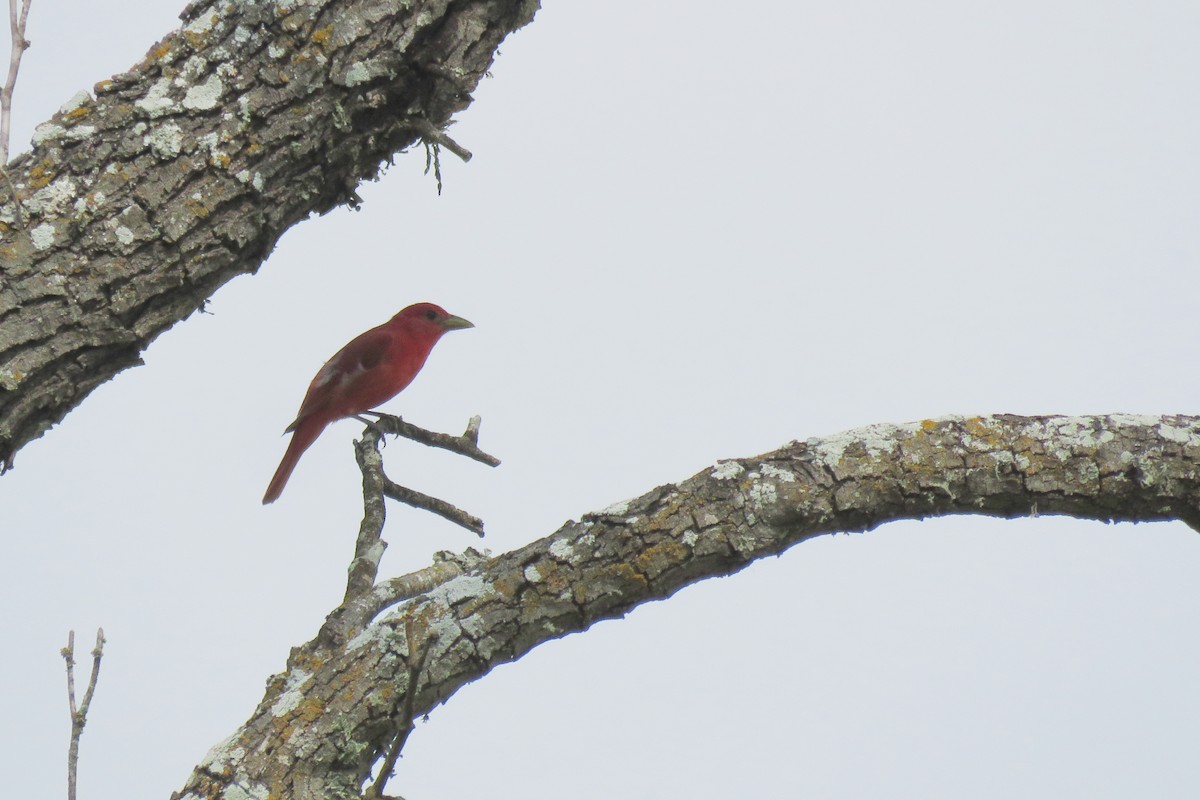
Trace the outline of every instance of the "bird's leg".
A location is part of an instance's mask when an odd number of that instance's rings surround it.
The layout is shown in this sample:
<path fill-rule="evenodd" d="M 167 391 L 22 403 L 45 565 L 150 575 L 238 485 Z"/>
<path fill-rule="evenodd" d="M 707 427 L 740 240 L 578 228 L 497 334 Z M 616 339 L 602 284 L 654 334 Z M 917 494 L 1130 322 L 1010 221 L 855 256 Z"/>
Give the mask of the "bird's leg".
<path fill-rule="evenodd" d="M 379 425 L 377 421 L 368 419 L 360 414 L 356 414 L 352 417 L 378 433 L 381 437 L 381 444 L 386 447 L 386 438 L 387 432 Z M 366 411 L 361 414 L 372 414 L 378 417 L 381 416 L 380 412 L 370 411 Z"/>

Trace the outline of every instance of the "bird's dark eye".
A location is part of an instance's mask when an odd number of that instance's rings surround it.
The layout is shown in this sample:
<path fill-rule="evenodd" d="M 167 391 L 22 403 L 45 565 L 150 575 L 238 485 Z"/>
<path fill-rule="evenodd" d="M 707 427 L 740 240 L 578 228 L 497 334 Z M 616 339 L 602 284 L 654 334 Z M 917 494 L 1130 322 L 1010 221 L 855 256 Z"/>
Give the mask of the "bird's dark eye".
<path fill-rule="evenodd" d="M 436 311 L 431 309 L 426 312 L 426 316 L 428 320 L 432 321 L 436 320 L 438 316 Z"/>

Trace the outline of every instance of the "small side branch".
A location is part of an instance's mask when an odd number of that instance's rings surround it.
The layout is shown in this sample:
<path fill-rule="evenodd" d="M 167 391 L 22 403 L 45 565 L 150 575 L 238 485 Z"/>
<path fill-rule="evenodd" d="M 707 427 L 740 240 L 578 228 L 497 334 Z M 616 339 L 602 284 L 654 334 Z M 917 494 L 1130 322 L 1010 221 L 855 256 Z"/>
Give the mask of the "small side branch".
<path fill-rule="evenodd" d="M 464 162 L 469 162 L 473 156 L 470 151 L 460 145 L 440 129 L 423 117 L 409 117 L 404 120 L 405 126 L 418 133 L 427 144 L 444 147 L 456 155 Z"/>
<path fill-rule="evenodd" d="M 464 434 L 456 436 L 427 430 L 406 422 L 400 417 L 382 414 L 375 414 L 378 418 L 373 424 L 381 431 L 406 438 L 428 446 L 445 449 L 493 467 L 500 465 L 501 460 L 478 448 L 478 438 L 481 421 L 479 416 L 472 417 Z"/>
<path fill-rule="evenodd" d="M 75 696 L 74 667 L 74 630 L 69 632 L 67 645 L 61 652 L 66 664 L 68 696 L 71 722 L 71 731 L 68 752 L 68 800 L 76 800 L 78 754 L 80 741 L 87 718 L 88 711 L 97 685 L 105 638 L 102 629 L 98 629 L 95 646 L 91 652 L 93 663 L 90 678 L 81 703 L 77 707 Z"/>
<path fill-rule="evenodd" d="M 21 6 L 18 12 L 18 0 L 9 0 L 9 15 L 11 44 L 9 69 L 6 81 L 0 92 L 0 174 L 12 200 L 18 227 L 25 227 L 20 197 L 7 169 L 9 158 L 12 100 L 21 60 L 25 51 L 31 44 L 25 37 L 26 26 L 31 0 L 21 0 Z M 11 467 L 11 456 L 6 456 L 0 474 Z"/>
<path fill-rule="evenodd" d="M 410 617 L 405 620 L 405 630 L 408 654 L 408 679 L 403 706 L 401 726 L 385 757 L 374 783 L 364 794 L 365 800 L 382 800 L 386 797 L 382 792 L 395 769 L 396 764 L 406 742 L 414 727 L 414 704 L 419 680 L 432 643 L 437 637 L 433 631 L 419 649 L 417 646 L 414 620 Z"/>
<path fill-rule="evenodd" d="M 377 417 L 377 421 L 357 417 L 367 425 L 363 436 L 355 442 L 355 457 L 363 479 L 363 511 L 352 560 L 348 568 L 346 589 L 342 603 L 329 615 L 318 636 L 323 642 L 337 642 L 355 634 L 386 608 L 453 577 L 467 566 L 459 557 L 448 556 L 426 570 L 378 583 L 379 566 L 388 544 L 382 537 L 386 516 L 385 497 L 433 512 L 479 535 L 484 536 L 482 520 L 444 501 L 399 485 L 389 479 L 383 469 L 381 447 L 386 434 L 402 436 L 427 445 L 446 449 L 492 466 L 501 462 L 478 448 L 480 417 L 472 417 L 463 435 L 453 436 L 426 430 L 405 422 L 397 417 L 368 412 Z M 472 551 L 467 551 L 474 563 L 487 557 Z"/>
<path fill-rule="evenodd" d="M 494 467 L 501 463 L 499 459 L 478 448 L 480 417 L 472 417 L 463 435 L 455 436 L 427 430 L 406 422 L 399 417 L 367 411 L 378 418 L 374 421 L 359 417 L 368 426 L 359 445 L 358 458 L 364 477 L 364 515 L 355 561 L 366 556 L 373 558 L 369 580 L 373 582 L 382 550 L 369 548 L 363 532 L 371 530 L 376 542 L 382 529 L 382 512 L 378 494 L 436 514 L 483 537 L 484 533 L 482 520 L 444 501 L 400 485 L 390 480 L 383 472 L 378 450 L 381 434 L 397 435 L 430 446 L 448 450 Z M 354 592 L 366 592 L 372 584 L 364 578 L 355 579 Z M 349 586 L 347 597 L 351 596 Z"/>
<path fill-rule="evenodd" d="M 9 70 L 5 84 L 0 93 L 0 168 L 7 167 L 10 138 L 12 98 L 23 54 L 31 44 L 25 37 L 27 18 L 32 0 L 21 0 L 21 5 L 18 12 L 18 0 L 9 0 L 9 14 L 11 45 Z"/>
<path fill-rule="evenodd" d="M 386 480 L 384 490 L 385 496 L 397 500 L 413 507 L 429 511 L 473 532 L 482 538 L 484 533 L 482 520 L 458 508 L 447 502 Z"/>

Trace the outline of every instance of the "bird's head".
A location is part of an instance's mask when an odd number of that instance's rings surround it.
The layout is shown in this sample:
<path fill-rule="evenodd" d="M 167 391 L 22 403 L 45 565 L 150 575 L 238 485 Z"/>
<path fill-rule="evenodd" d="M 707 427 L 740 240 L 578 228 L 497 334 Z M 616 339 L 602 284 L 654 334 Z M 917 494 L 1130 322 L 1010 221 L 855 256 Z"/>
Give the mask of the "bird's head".
<path fill-rule="evenodd" d="M 408 306 L 395 315 L 393 322 L 403 322 L 408 327 L 434 333 L 439 336 L 443 333 L 449 331 L 474 327 L 472 323 L 461 317 L 450 314 L 436 304 L 423 302 Z"/>

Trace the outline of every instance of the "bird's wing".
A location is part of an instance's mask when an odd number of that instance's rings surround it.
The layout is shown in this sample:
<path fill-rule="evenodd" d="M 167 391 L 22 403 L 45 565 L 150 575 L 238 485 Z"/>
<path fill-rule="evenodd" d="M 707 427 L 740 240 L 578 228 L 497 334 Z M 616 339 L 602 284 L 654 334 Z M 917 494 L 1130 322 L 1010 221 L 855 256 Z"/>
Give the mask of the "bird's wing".
<path fill-rule="evenodd" d="M 331 411 L 338 417 L 368 409 L 346 409 L 340 408 L 352 387 L 359 384 L 382 364 L 393 342 L 393 335 L 385 329 L 377 328 L 361 334 L 336 353 L 321 369 L 312 381 L 296 418 L 285 431 L 292 431 L 304 419 L 323 411 Z"/>

